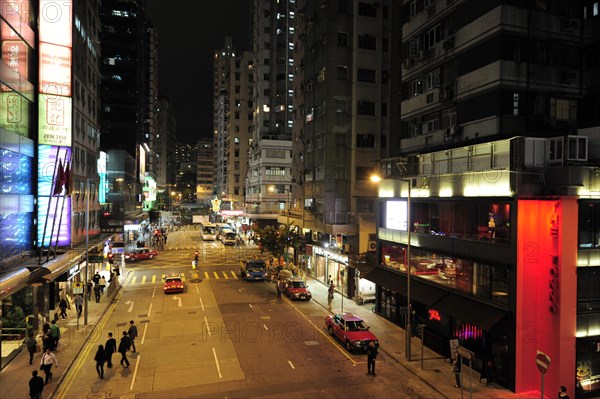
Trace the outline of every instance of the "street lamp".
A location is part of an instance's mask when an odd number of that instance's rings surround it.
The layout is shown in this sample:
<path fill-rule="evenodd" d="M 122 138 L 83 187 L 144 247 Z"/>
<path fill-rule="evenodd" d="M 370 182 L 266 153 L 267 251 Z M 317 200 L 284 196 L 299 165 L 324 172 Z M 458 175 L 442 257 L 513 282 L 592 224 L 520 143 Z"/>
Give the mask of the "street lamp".
<path fill-rule="evenodd" d="M 176 192 L 172 191 L 171 190 L 170 196 L 171 194 L 170 209 L 171 213 L 173 210 L 173 206 L 174 198 L 176 194 Z"/>
<path fill-rule="evenodd" d="M 411 348 L 412 326 L 411 315 L 412 317 L 411 304 L 411 297 L 410 295 L 411 291 L 410 287 L 411 279 L 410 252 L 411 244 L 411 195 L 412 179 L 404 179 L 395 177 L 391 177 L 391 179 L 401 181 L 407 183 L 408 187 L 407 196 L 407 236 L 406 259 L 407 267 L 406 265 L 407 275 L 407 315 L 405 332 L 406 356 L 407 360 L 411 361 Z M 374 175 L 370 177 L 372 182 L 378 183 L 382 180 L 380 176 Z"/>

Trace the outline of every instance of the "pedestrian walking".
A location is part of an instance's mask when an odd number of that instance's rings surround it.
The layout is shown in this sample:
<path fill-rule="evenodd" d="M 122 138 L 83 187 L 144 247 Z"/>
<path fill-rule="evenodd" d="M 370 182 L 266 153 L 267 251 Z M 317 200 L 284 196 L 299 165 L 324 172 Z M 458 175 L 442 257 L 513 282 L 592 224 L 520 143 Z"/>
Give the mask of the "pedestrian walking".
<path fill-rule="evenodd" d="M 104 291 L 107 284 L 107 282 L 104 276 L 102 276 L 99 281 L 99 283 L 98 283 L 100 288 L 101 294 L 104 294 Z"/>
<path fill-rule="evenodd" d="M 96 303 L 99 303 L 101 296 L 101 290 L 99 285 L 95 285 L 94 287 L 94 291 L 95 299 Z"/>
<path fill-rule="evenodd" d="M 375 369 L 376 360 L 378 353 L 378 346 L 374 341 L 370 341 L 368 345 L 366 350 L 367 352 L 367 357 L 368 373 L 366 374 L 372 374 L 370 375 L 376 376 Z"/>
<path fill-rule="evenodd" d="M 29 364 L 32 365 L 33 357 L 35 353 L 37 350 L 38 345 L 33 333 L 29 333 L 29 335 L 25 343 L 26 343 L 27 349 L 29 353 Z"/>
<path fill-rule="evenodd" d="M 124 331 L 118 347 L 118 351 L 121 355 L 122 357 L 120 363 L 123 366 L 124 362 L 126 364 L 124 367 L 126 368 L 130 366 L 130 364 L 127 358 L 126 354 L 129 349 L 131 345 L 131 342 L 128 336 L 126 331 Z"/>
<path fill-rule="evenodd" d="M 52 334 L 50 330 L 48 330 L 48 332 L 44 335 L 42 337 L 42 349 L 44 353 L 46 350 L 47 349 L 52 349 L 53 347 L 53 341 L 54 341 L 51 334 Z"/>
<path fill-rule="evenodd" d="M 332 305 L 334 297 L 334 286 L 333 282 L 331 282 L 328 289 L 328 294 L 327 298 L 328 304 L 328 308 L 331 312 L 332 308 Z"/>
<path fill-rule="evenodd" d="M 461 364 L 460 359 L 457 355 L 453 360 L 452 367 L 452 372 L 454 373 L 455 377 L 455 382 L 454 387 L 456 388 L 460 388 L 461 386 Z"/>
<path fill-rule="evenodd" d="M 93 283 L 90 281 L 89 280 L 86 284 L 86 292 L 87 300 L 90 301 L 91 299 L 91 294 L 93 290 Z"/>
<path fill-rule="evenodd" d="M 569 399 L 569 397 L 567 394 L 567 388 L 564 386 L 560 386 L 560 390 L 558 396 L 559 399 Z"/>
<path fill-rule="evenodd" d="M 30 397 L 32 399 L 41 399 L 41 397 L 45 383 L 43 378 L 38 375 L 38 370 L 32 370 L 32 377 L 29 381 L 29 385 Z"/>
<path fill-rule="evenodd" d="M 75 305 L 77 313 L 77 316 L 80 317 L 82 313 L 83 309 L 83 304 L 84 300 L 82 295 L 80 293 L 75 299 Z"/>
<path fill-rule="evenodd" d="M 45 353 L 42 355 L 40 363 L 40 370 L 45 372 L 45 384 L 47 384 L 52 377 L 52 366 L 58 367 L 58 363 L 56 358 L 54 354 L 48 348 Z"/>
<path fill-rule="evenodd" d="M 111 332 L 108 333 L 108 338 L 105 344 L 105 349 L 107 365 L 108 368 L 112 368 L 112 357 L 113 353 L 117 352 L 117 349 L 116 340 Z"/>
<path fill-rule="evenodd" d="M 128 336 L 130 340 L 132 349 L 132 352 L 136 352 L 135 341 L 138 335 L 138 330 L 133 320 L 130 321 L 130 326 L 128 330 Z"/>
<path fill-rule="evenodd" d="M 92 278 L 94 285 L 98 285 L 101 278 L 100 274 L 96 271 Z"/>
<path fill-rule="evenodd" d="M 60 312 L 60 316 L 64 319 L 67 317 L 67 313 L 66 311 L 68 307 L 68 304 L 66 299 L 64 298 L 62 298 L 59 303 Z"/>
<path fill-rule="evenodd" d="M 102 378 L 103 380 L 104 372 L 104 364 L 106 361 L 106 353 L 104 348 L 103 345 L 99 345 L 96 353 L 94 359 L 96 362 L 96 370 L 101 380 Z"/>
<path fill-rule="evenodd" d="M 46 321 L 43 325 L 42 329 L 43 335 L 46 335 L 50 329 L 50 324 L 47 322 Z"/>
<path fill-rule="evenodd" d="M 52 340 L 52 349 L 55 350 L 58 348 L 59 342 L 61 336 L 60 329 L 55 320 L 54 319 L 51 323 L 50 328 Z"/>
<path fill-rule="evenodd" d="M 281 298 L 282 288 L 282 282 L 279 280 L 277 280 L 276 285 L 277 293 L 277 297 L 280 298 Z"/>

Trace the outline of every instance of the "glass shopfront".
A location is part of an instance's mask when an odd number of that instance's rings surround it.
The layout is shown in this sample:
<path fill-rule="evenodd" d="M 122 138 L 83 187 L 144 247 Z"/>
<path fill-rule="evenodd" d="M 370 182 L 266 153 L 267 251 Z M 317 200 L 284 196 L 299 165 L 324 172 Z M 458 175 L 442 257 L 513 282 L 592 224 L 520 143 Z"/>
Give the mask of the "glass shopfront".
<path fill-rule="evenodd" d="M 454 289 L 508 306 L 509 299 L 510 268 L 484 264 L 469 260 L 446 256 L 442 254 L 413 248 L 410 255 L 411 275 Z M 382 254 L 381 265 L 394 269 L 406 272 L 406 246 L 398 244 L 391 244 L 383 242 L 381 253 Z"/>
<path fill-rule="evenodd" d="M 510 204 L 505 202 L 484 201 L 474 202 L 424 202 L 418 201 L 411 204 L 411 223 L 414 233 L 448 236 L 470 240 L 479 240 L 490 241 L 500 244 L 509 244 L 511 235 L 510 213 Z"/>

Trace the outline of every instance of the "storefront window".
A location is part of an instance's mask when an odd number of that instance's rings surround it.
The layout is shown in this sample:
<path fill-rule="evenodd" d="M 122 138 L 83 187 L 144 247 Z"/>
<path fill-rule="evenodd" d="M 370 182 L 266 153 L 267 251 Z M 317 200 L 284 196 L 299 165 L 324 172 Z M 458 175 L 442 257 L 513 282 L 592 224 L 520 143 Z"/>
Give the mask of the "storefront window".
<path fill-rule="evenodd" d="M 579 208 L 579 226 L 578 243 L 580 248 L 596 248 L 600 247 L 600 203 L 594 203 L 582 201 Z"/>
<path fill-rule="evenodd" d="M 28 330 L 33 328 L 32 312 L 33 292 L 31 287 L 27 287 L 2 300 L 1 313 L 0 311 L 1 321 L 1 329 L 2 339 L 0 343 L 0 347 L 2 354 L 2 367 L 5 366 L 19 349 Z"/>
<path fill-rule="evenodd" d="M 508 244 L 510 237 L 510 204 L 506 203 L 485 202 L 475 203 L 455 203 L 451 202 L 435 203 L 419 203 L 411 204 L 411 216 L 414 233 L 448 236 L 471 240 L 482 240 Z"/>
<path fill-rule="evenodd" d="M 436 253 L 417 249 L 412 249 L 410 262 L 412 275 L 435 283 L 508 306 L 509 294 L 510 270 L 506 267 L 487 265 L 459 258 L 451 257 Z M 383 244 L 381 265 L 401 271 L 406 272 L 405 245 L 389 245 Z"/>

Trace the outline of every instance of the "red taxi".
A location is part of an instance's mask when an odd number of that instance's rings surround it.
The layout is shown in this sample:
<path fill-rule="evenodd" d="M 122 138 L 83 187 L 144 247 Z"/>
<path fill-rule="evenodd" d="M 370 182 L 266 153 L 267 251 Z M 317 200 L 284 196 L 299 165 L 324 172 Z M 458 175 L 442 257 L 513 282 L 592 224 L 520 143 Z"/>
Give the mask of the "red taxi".
<path fill-rule="evenodd" d="M 182 279 L 179 274 L 171 274 L 164 277 L 164 282 L 163 291 L 165 294 L 170 293 L 184 292 L 184 284 Z"/>
<path fill-rule="evenodd" d="M 378 345 L 378 341 L 376 337 L 369 329 L 369 328 L 360 317 L 350 313 L 340 313 L 342 314 L 329 315 L 326 317 L 325 324 L 330 335 L 338 338 L 349 352 L 353 350 L 360 350 L 365 351 L 370 341 L 374 341 L 376 345 Z"/>
<path fill-rule="evenodd" d="M 158 252 L 149 248 L 138 248 L 129 253 L 126 253 L 125 258 L 126 260 L 131 261 L 150 259 L 157 256 Z"/>

